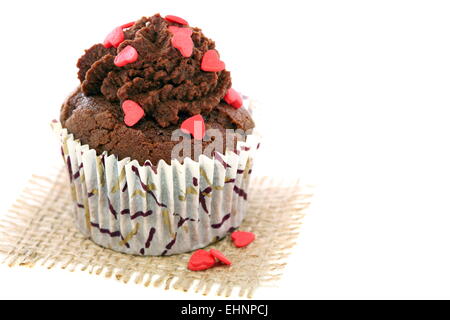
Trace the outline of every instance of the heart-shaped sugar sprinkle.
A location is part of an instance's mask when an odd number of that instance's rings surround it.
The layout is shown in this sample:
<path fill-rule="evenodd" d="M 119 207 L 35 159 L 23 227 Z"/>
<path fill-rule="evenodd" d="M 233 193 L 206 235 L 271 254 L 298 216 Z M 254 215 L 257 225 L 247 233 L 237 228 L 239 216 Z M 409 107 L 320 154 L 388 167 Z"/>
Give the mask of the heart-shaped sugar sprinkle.
<path fill-rule="evenodd" d="M 204 71 L 209 72 L 217 72 L 221 71 L 225 69 L 225 64 L 224 62 L 220 60 L 218 52 L 215 50 L 208 50 L 204 55 L 202 59 L 201 65 L 201 69 Z"/>
<path fill-rule="evenodd" d="M 165 20 L 183 25 L 188 25 L 188 22 L 185 20 L 179 17 L 172 15 L 167 15 L 165 18 Z"/>
<path fill-rule="evenodd" d="M 108 34 L 104 41 L 103 45 L 107 48 L 113 47 L 117 48 L 124 40 L 124 33 L 121 27 L 118 27 L 116 28 Z"/>
<path fill-rule="evenodd" d="M 199 250 L 195 251 L 190 258 L 189 262 L 188 263 L 188 269 L 194 271 L 199 271 L 208 269 L 214 266 L 216 262 L 215 258 L 214 257 L 210 252 L 201 249 Z"/>
<path fill-rule="evenodd" d="M 185 57 L 190 57 L 192 54 L 194 46 L 194 44 L 191 37 L 192 35 L 192 29 L 188 28 L 181 28 L 173 26 L 171 26 L 167 29 L 173 34 L 171 41 L 173 47 L 179 50 L 181 54 Z"/>
<path fill-rule="evenodd" d="M 135 62 L 138 58 L 138 53 L 135 48 L 129 45 L 128 45 L 121 51 L 119 53 L 115 58 L 114 60 L 114 64 L 118 67 L 122 67 L 130 63 L 131 63 Z"/>
<path fill-rule="evenodd" d="M 255 234 L 254 234 L 250 232 L 238 231 L 236 231 L 231 234 L 231 238 L 235 246 L 239 248 L 247 246 L 255 240 Z"/>
<path fill-rule="evenodd" d="M 126 29 L 131 27 L 135 24 L 134 20 L 133 22 L 130 22 L 122 25 L 121 27 L 122 29 Z"/>
<path fill-rule="evenodd" d="M 191 117 L 182 122 L 180 129 L 185 133 L 190 134 L 197 140 L 202 140 L 205 135 L 206 130 L 205 129 L 205 125 L 203 117 L 199 114 Z"/>
<path fill-rule="evenodd" d="M 184 28 L 175 26 L 169 26 L 168 29 L 171 33 L 175 35 L 176 34 L 180 34 L 180 33 L 184 35 L 185 36 L 192 36 L 193 31 L 192 30 L 192 29 L 188 27 Z"/>
<path fill-rule="evenodd" d="M 125 115 L 124 117 L 124 121 L 127 126 L 131 127 L 138 123 L 140 119 L 144 117 L 145 113 L 141 106 L 135 102 L 131 100 L 125 100 L 122 104 L 122 108 Z"/>
<path fill-rule="evenodd" d="M 123 30 L 133 26 L 136 22 L 131 22 L 121 25 L 121 26 L 114 29 L 106 38 L 103 43 L 106 48 L 114 47 L 117 48 L 124 40 L 125 36 Z"/>
<path fill-rule="evenodd" d="M 232 263 L 232 262 L 225 257 L 225 255 L 218 250 L 214 249 L 211 249 L 210 251 L 211 255 L 224 264 L 229 265 L 233 264 Z"/>
<path fill-rule="evenodd" d="M 228 104 L 234 107 L 234 108 L 239 109 L 241 106 L 242 108 L 243 101 L 241 96 L 237 91 L 232 88 L 230 88 L 227 92 L 224 98 L 224 99 L 226 102 Z"/>

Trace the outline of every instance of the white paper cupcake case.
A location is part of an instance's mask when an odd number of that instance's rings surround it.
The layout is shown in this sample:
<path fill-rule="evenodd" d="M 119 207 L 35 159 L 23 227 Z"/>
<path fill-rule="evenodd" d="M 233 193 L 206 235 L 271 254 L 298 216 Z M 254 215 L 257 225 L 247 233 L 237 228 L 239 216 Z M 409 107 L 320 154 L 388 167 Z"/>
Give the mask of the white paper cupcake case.
<path fill-rule="evenodd" d="M 105 153 L 99 155 L 87 145 L 83 145 L 55 120 L 51 126 L 61 140 L 63 158 L 67 166 L 74 205 L 74 219 L 79 230 L 86 236 L 99 245 L 123 253 L 139 255 L 171 255 L 190 251 L 204 247 L 224 237 L 240 225 L 246 214 L 247 192 L 255 153 L 259 145 L 259 136 L 249 134 L 245 142 L 238 142 L 237 153 L 227 151 L 225 155 L 218 154 L 212 159 L 202 155 L 197 162 L 186 158 L 183 164 L 173 159 L 171 166 L 161 160 L 156 168 L 147 162 L 143 167 L 136 160 L 124 159 L 119 162 L 116 156 Z"/>

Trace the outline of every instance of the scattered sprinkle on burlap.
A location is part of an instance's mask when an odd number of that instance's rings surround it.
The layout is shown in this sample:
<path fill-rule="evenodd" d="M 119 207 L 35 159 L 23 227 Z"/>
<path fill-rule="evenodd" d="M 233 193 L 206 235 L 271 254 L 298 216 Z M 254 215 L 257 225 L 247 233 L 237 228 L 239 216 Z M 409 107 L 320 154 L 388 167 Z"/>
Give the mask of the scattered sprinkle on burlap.
<path fill-rule="evenodd" d="M 268 282 L 279 279 L 290 250 L 295 244 L 305 209 L 310 205 L 310 187 L 300 185 L 298 181 L 287 182 L 266 177 L 253 177 L 249 194 L 248 216 L 239 230 L 255 232 L 257 240 L 246 248 L 235 248 L 228 237 L 210 246 L 223 252 L 234 264 L 230 267 L 222 266 L 201 272 L 191 272 L 186 267 L 191 254 L 184 254 L 165 257 L 143 257 L 126 255 L 99 247 L 81 235 L 73 225 L 71 211 L 72 207 L 66 174 L 65 170 L 59 170 L 55 175 L 49 177 L 33 176 L 25 190 L 8 213 L 0 215 L 0 261 L 10 266 L 24 266 L 31 267 L 38 265 L 51 269 L 57 267 L 71 271 L 84 271 L 109 278 L 113 277 L 125 283 L 133 282 L 137 284 L 190 291 L 206 294 L 215 293 L 220 296 L 229 296 L 233 294 L 251 298 L 256 288 Z"/>

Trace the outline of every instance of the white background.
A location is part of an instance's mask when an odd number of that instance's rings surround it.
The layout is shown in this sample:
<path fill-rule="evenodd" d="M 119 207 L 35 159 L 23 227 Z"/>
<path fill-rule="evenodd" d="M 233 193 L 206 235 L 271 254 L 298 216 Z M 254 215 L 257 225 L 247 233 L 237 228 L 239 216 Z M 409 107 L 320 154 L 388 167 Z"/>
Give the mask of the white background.
<path fill-rule="evenodd" d="M 120 24 L 159 12 L 184 17 L 216 41 L 222 58 L 232 73 L 234 87 L 261 101 L 259 126 L 264 129 L 264 140 L 254 174 L 301 176 L 305 182 L 317 185 L 316 196 L 282 281 L 274 287 L 263 288 L 256 292 L 256 298 L 450 298 L 450 200 L 449 105 L 450 67 L 450 4 L 445 1 L 152 1 L 80 1 L 0 1 L 0 83 L 1 103 L 0 122 L 1 156 L 0 161 L 1 215 L 7 210 L 32 173 L 43 173 L 60 160 L 58 147 L 49 127 L 49 120 L 58 117 L 59 108 L 65 97 L 77 84 L 75 63 L 83 50 L 102 40 L 111 29 Z M 203 296 L 119 283 L 83 274 L 0 266 L 0 298 L 142 298 L 146 299 L 199 298 Z"/>

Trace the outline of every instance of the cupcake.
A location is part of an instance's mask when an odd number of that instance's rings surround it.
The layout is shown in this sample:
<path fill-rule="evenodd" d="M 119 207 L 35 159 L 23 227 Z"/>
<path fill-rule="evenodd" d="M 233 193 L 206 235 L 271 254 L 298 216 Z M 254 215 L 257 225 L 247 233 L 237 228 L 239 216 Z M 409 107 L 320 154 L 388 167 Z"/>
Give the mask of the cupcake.
<path fill-rule="evenodd" d="M 192 27 L 181 17 L 155 15 L 116 27 L 104 41 L 89 48 L 77 63 L 80 85 L 66 100 L 61 108 L 60 121 L 54 121 L 52 125 L 61 142 L 63 157 L 67 167 L 74 206 L 75 223 L 83 234 L 99 245 L 120 252 L 139 255 L 171 255 L 190 251 L 204 247 L 224 237 L 240 225 L 246 214 L 247 193 L 255 151 L 258 146 L 258 138 L 253 132 L 254 124 L 245 99 L 232 87 L 230 72 L 226 70 L 213 41 L 206 37 L 199 28 Z"/>

